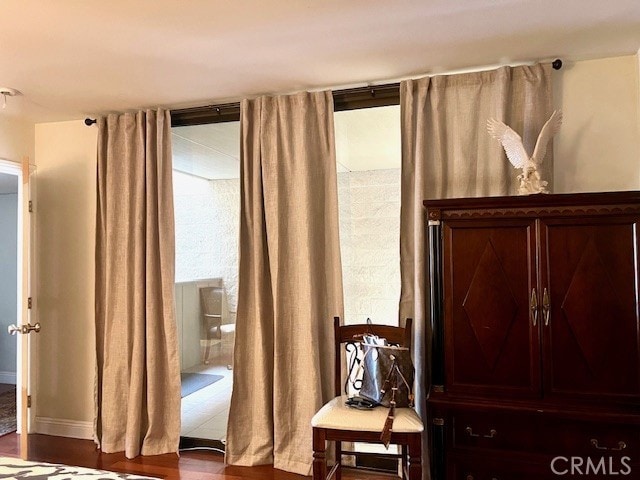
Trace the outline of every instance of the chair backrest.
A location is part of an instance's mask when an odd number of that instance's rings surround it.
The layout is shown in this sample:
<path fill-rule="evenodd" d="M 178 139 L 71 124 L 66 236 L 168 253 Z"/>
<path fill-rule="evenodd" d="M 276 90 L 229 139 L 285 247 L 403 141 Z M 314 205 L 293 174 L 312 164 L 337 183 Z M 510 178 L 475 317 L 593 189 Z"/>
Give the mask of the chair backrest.
<path fill-rule="evenodd" d="M 200 295 L 201 311 L 203 315 L 222 315 L 222 295 L 223 289 L 220 287 L 200 287 L 199 291 Z"/>
<path fill-rule="evenodd" d="M 412 332 L 412 318 L 407 318 L 404 323 L 404 326 L 397 327 L 386 325 L 367 324 L 340 325 L 340 317 L 334 317 L 335 368 L 335 396 L 341 395 L 342 389 L 341 369 L 343 354 L 342 344 L 352 343 L 361 341 L 363 335 L 372 334 L 384 338 L 391 344 L 411 348 Z"/>

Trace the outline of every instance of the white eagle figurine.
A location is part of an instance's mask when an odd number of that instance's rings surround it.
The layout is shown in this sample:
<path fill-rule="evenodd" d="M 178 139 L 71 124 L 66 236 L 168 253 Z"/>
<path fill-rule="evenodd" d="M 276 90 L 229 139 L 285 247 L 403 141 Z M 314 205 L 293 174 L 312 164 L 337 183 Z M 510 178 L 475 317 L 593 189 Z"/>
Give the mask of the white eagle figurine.
<path fill-rule="evenodd" d="M 548 182 L 541 179 L 538 168 L 542 163 L 550 140 L 559 130 L 562 122 L 562 111 L 554 111 L 549 119 L 544 125 L 538 137 L 533 154 L 530 158 L 523 145 L 521 137 L 512 129 L 501 121 L 490 118 L 487 122 L 487 128 L 490 135 L 500 141 L 511 164 L 516 168 L 521 168 L 522 172 L 518 177 L 519 183 L 518 195 L 526 195 L 534 193 L 549 193 L 547 188 Z"/>

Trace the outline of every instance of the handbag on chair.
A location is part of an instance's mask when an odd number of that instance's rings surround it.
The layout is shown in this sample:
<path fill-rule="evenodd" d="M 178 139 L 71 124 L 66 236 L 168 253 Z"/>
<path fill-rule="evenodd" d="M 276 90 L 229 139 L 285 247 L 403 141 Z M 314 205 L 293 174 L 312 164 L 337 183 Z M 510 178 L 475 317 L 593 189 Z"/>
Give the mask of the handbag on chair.
<path fill-rule="evenodd" d="M 385 339 L 365 335 L 361 346 L 364 353 L 360 365 L 363 371 L 358 400 L 350 402 L 357 408 L 361 408 L 362 400 L 370 402 L 371 406 L 380 405 L 390 408 L 380 438 L 387 447 L 390 440 L 396 406 L 398 408 L 414 407 L 414 401 L 413 386 L 415 371 L 408 348 L 388 345 Z"/>
<path fill-rule="evenodd" d="M 356 395 L 362 386 L 364 362 L 371 363 L 373 369 L 382 362 L 378 353 L 393 352 L 393 349 L 368 349 L 364 344 L 368 337 L 374 337 L 380 345 L 394 345 L 411 348 L 413 335 L 412 318 L 406 318 L 403 325 L 397 326 L 366 323 L 342 325 L 339 317 L 334 317 L 335 360 L 334 365 L 334 397 L 321 408 L 312 419 L 313 439 L 313 480 L 326 480 L 328 473 L 339 476 L 343 466 L 342 458 L 346 456 L 357 457 L 360 453 L 351 449 L 343 450 L 343 442 L 362 442 L 372 444 L 388 444 L 392 442 L 401 447 L 399 453 L 386 452 L 382 457 L 402 460 L 403 479 L 422 480 L 422 439 L 425 425 L 413 408 L 386 408 Z M 398 355 L 388 364 L 392 375 L 380 373 L 381 385 L 388 379 L 388 385 L 385 389 L 386 397 L 377 398 L 392 405 L 401 396 L 398 392 L 405 380 L 412 386 L 411 373 L 406 373 L 400 365 L 405 361 L 401 358 L 410 351 L 406 350 Z M 335 453 L 336 465 L 329 471 L 327 463 L 327 442 L 335 442 Z M 399 377 L 397 366 L 405 379 Z M 365 360 L 365 347 L 369 352 Z M 380 432 L 385 427 L 382 439 Z M 369 390 L 365 384 L 365 393 Z M 344 376 L 345 365 L 347 376 Z M 395 387 L 395 398 L 392 391 Z M 377 455 L 371 452 L 366 455 Z M 367 373 L 369 381 L 372 377 Z"/>
<path fill-rule="evenodd" d="M 409 349 L 404 347 L 364 344 L 363 371 L 362 386 L 359 392 L 359 396 L 386 407 L 390 407 L 392 402 L 396 408 L 414 407 L 413 383 L 415 371 L 412 362 Z"/>

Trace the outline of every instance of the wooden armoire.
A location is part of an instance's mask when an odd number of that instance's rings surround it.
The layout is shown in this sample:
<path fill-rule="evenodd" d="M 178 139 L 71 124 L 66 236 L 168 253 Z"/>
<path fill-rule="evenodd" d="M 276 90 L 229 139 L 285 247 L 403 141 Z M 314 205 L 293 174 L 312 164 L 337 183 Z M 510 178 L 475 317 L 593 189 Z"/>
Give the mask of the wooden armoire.
<path fill-rule="evenodd" d="M 428 222 L 430 308 L 433 336 L 429 351 L 432 356 L 431 385 L 428 400 L 432 480 L 537 480 L 565 478 L 640 478 L 640 191 L 435 200 L 424 201 Z"/>

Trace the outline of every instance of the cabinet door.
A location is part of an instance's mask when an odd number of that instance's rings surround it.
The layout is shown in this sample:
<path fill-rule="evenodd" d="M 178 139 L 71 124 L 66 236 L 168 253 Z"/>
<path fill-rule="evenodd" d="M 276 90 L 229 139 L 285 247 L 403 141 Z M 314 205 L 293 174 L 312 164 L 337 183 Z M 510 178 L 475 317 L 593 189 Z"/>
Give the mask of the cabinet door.
<path fill-rule="evenodd" d="M 579 219 L 546 220 L 541 224 L 542 266 L 542 287 L 547 289 L 550 310 L 548 322 L 543 320 L 543 335 L 545 395 L 557 396 L 578 395 L 601 401 L 607 399 L 632 400 L 640 398 L 640 326 L 638 314 L 638 217 L 587 217 Z"/>
<path fill-rule="evenodd" d="M 540 389 L 540 362 L 539 323 L 535 324 L 529 305 L 536 278 L 535 220 L 488 219 L 469 221 L 447 221 L 443 229 L 443 264 L 445 315 L 444 329 L 445 345 L 445 370 L 447 391 L 463 395 L 505 395 L 525 397 L 538 396 Z"/>

